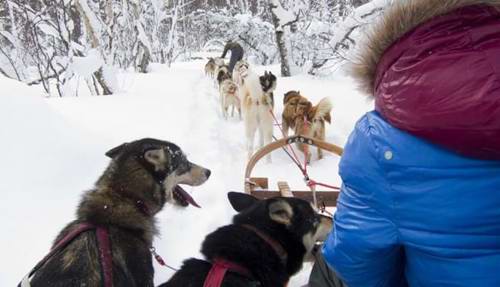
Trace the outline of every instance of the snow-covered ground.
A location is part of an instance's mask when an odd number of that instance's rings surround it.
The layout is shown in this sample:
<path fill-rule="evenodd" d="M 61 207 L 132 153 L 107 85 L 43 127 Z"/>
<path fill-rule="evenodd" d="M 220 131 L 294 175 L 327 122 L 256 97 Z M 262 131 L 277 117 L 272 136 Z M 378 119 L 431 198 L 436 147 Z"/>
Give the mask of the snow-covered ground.
<path fill-rule="evenodd" d="M 0 189 L 2 197 L 0 201 L 0 256 L 0 286 L 14 286 L 49 250 L 52 240 L 63 226 L 74 218 L 75 208 L 83 191 L 90 188 L 108 163 L 104 153 L 111 148 L 124 142 L 146 137 L 152 137 L 171 141 L 177 144 L 187 153 L 189 160 L 212 169 L 212 175 L 205 185 L 189 190 L 202 207 L 182 209 L 168 206 L 158 215 L 161 234 L 154 242 L 157 250 L 171 266 L 179 266 L 184 259 L 199 256 L 200 244 L 206 234 L 230 222 L 233 212 L 226 199 L 227 191 L 242 191 L 246 158 L 243 123 L 235 119 L 225 120 L 221 116 L 217 90 L 213 82 L 203 75 L 203 60 L 176 64 L 170 68 L 157 65 L 150 74 L 121 74 L 121 84 L 128 92 L 105 97 L 92 97 L 44 98 L 38 88 L 27 86 L 0 76 L 0 150 L 2 155 L 0 163 Z M 344 144 L 357 119 L 372 107 L 372 103 L 357 93 L 351 79 L 341 75 L 328 79 L 316 79 L 303 75 L 279 80 L 275 95 L 277 115 L 281 115 L 283 95 L 287 90 L 299 90 L 316 104 L 322 97 L 330 97 L 334 105 L 332 125 L 327 128 L 327 140 L 340 145 Z M 272 187 L 279 180 L 287 180 L 293 188 L 305 189 L 300 172 L 282 151 L 273 153 L 273 164 L 260 163 L 254 175 L 270 176 Z M 329 154 L 323 161 L 313 161 L 310 172 L 313 179 L 340 185 L 337 169 L 339 158 Z M 306 283 L 310 266 L 305 266 L 304 270 L 294 278 L 290 286 L 301 286 Z M 156 264 L 156 284 L 166 281 L 173 273 Z M 277 67 L 258 67 L 258 71 L 271 70 L 278 75 Z M 276 128 L 275 135 L 281 135 Z"/>

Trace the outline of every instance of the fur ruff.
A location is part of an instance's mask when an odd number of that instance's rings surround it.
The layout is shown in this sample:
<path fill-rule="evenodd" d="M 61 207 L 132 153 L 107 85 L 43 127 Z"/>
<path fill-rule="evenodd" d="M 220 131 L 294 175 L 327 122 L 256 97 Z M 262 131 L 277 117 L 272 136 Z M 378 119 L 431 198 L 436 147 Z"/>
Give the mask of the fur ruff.
<path fill-rule="evenodd" d="M 313 108 L 313 114 L 311 115 L 311 119 L 323 119 L 330 123 L 331 122 L 331 118 L 330 114 L 333 108 L 332 104 L 329 98 L 323 98 L 318 104 L 317 106 Z"/>
<path fill-rule="evenodd" d="M 500 0 L 413 0 L 401 1 L 397 0 L 384 14 L 378 22 L 367 33 L 367 40 L 361 44 L 361 48 L 351 69 L 351 74 L 358 82 L 360 89 L 368 95 L 373 96 L 374 84 L 378 64 L 387 49 L 398 40 L 413 29 L 435 17 L 446 14 L 463 7 L 482 4 L 496 7 L 498 9 L 500 6 Z"/>
<path fill-rule="evenodd" d="M 265 94 L 262 89 L 258 75 L 251 70 L 248 70 L 248 74 L 244 81 L 243 86 L 240 87 L 239 92 L 241 99 L 243 117 L 245 125 L 245 131 L 247 143 L 247 147 L 248 159 L 253 155 L 254 147 L 254 140 L 257 130 L 259 134 L 259 148 L 272 142 L 273 130 L 273 120 L 271 112 L 272 108 L 272 101 L 269 95 Z M 269 154 L 266 161 L 271 162 L 271 156 Z"/>

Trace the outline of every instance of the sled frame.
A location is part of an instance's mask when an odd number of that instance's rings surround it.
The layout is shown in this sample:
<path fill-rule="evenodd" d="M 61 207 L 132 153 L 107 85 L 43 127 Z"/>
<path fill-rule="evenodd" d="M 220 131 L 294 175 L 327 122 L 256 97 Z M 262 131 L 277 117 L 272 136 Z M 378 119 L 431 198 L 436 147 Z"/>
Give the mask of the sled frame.
<path fill-rule="evenodd" d="M 278 190 L 269 190 L 269 180 L 265 177 L 252 177 L 253 169 L 260 160 L 270 153 L 276 150 L 295 143 L 305 144 L 318 147 L 324 150 L 339 156 L 342 156 L 343 152 L 342 148 L 336 145 L 301 135 L 286 138 L 273 142 L 259 149 L 250 159 L 247 164 L 245 172 L 245 179 L 244 188 L 245 192 L 254 196 L 260 199 L 266 199 L 279 196 L 300 198 L 313 203 L 313 191 L 307 191 L 291 190 L 287 182 L 285 181 L 278 181 Z M 331 191 L 317 190 L 316 193 L 317 202 L 322 204 L 325 207 L 336 207 L 339 192 L 335 191 Z"/>

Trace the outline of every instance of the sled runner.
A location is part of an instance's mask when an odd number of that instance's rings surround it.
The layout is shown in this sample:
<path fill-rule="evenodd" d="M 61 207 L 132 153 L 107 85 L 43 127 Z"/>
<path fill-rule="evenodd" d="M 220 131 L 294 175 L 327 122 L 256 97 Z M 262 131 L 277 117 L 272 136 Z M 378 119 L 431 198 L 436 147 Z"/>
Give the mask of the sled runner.
<path fill-rule="evenodd" d="M 302 143 L 311 146 L 315 146 L 332 153 L 341 156 L 343 152 L 342 148 L 333 144 L 317 140 L 304 136 L 293 136 L 291 137 L 275 141 L 260 149 L 252 156 L 247 165 L 245 173 L 245 192 L 251 194 L 260 199 L 265 199 L 278 196 L 291 197 L 297 197 L 314 203 L 319 207 L 335 207 L 339 193 L 339 188 L 337 187 L 321 184 L 311 180 L 307 174 L 307 170 L 303 169 L 299 166 L 304 175 L 304 179 L 311 190 L 307 191 L 291 190 L 287 182 L 283 181 L 278 182 L 278 190 L 269 190 L 269 180 L 265 177 L 252 177 L 252 172 L 256 164 L 265 156 L 275 150 L 297 143 Z M 316 190 L 316 186 L 328 187 L 331 190 Z"/>

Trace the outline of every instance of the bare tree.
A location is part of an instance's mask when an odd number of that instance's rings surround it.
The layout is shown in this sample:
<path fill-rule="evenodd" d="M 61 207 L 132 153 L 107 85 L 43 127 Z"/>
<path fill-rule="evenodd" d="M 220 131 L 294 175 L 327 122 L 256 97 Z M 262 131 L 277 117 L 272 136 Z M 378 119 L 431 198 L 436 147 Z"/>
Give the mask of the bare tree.
<path fill-rule="evenodd" d="M 289 56 L 288 55 L 288 50 L 286 46 L 285 30 L 289 25 L 293 30 L 293 26 L 299 19 L 299 14 L 295 15 L 291 12 L 284 9 L 281 4 L 279 0 L 270 0 L 269 4 L 269 8 L 272 15 L 272 21 L 275 29 L 276 41 L 280 57 L 281 67 L 281 74 L 283 77 L 287 77 L 291 76 Z"/>

